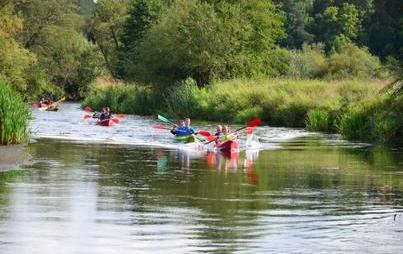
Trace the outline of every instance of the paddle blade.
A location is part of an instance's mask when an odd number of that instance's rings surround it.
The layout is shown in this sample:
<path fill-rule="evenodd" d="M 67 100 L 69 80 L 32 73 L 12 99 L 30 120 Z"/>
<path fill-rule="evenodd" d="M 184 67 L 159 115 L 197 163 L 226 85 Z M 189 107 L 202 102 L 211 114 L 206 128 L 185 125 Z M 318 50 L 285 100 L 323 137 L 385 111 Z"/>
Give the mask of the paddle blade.
<path fill-rule="evenodd" d="M 84 111 L 89 112 L 93 112 L 92 108 L 88 106 L 87 105 L 84 109 Z"/>
<path fill-rule="evenodd" d="M 115 116 L 120 119 L 121 119 L 125 117 L 125 115 L 123 114 L 119 114 Z"/>
<path fill-rule="evenodd" d="M 170 129 L 170 128 L 165 126 L 161 124 L 154 125 L 154 128 L 157 129 Z"/>
<path fill-rule="evenodd" d="M 166 118 L 160 115 L 158 115 L 158 119 L 164 122 L 169 123 L 170 121 Z"/>
<path fill-rule="evenodd" d="M 84 119 L 88 119 L 92 118 L 92 115 L 84 115 Z"/>
<path fill-rule="evenodd" d="M 199 130 L 198 133 L 203 136 L 206 137 L 210 137 L 214 135 L 208 131 L 203 130 Z"/>
<path fill-rule="evenodd" d="M 111 118 L 110 120 L 115 123 L 118 123 L 119 121 L 119 119 L 115 117 L 116 118 Z"/>
<path fill-rule="evenodd" d="M 258 118 L 252 120 L 248 123 L 247 127 L 248 127 L 252 128 L 260 125 L 261 124 L 261 120 Z"/>

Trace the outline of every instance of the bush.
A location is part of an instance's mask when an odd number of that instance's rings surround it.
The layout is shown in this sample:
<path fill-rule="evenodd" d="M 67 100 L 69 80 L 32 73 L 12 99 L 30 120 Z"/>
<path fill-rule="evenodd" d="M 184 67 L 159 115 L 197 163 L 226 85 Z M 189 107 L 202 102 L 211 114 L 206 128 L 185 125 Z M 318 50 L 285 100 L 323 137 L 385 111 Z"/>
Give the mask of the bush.
<path fill-rule="evenodd" d="M 324 50 L 324 46 L 321 44 L 316 44 L 310 45 L 304 44 L 302 50 L 296 51 L 291 51 L 290 56 L 290 63 L 289 72 L 288 76 L 294 79 L 308 79 L 317 78 L 322 76 L 325 70 L 326 66 L 326 56 Z"/>
<path fill-rule="evenodd" d="M 28 121 L 30 117 L 30 112 L 20 95 L 5 83 L 0 81 L 0 144 L 6 145 L 22 143 L 26 139 L 28 135 Z"/>
<path fill-rule="evenodd" d="M 126 85 L 110 81 L 110 83 L 107 82 L 100 85 L 95 84 L 82 104 L 83 107 L 90 106 L 97 111 L 101 111 L 103 107 L 110 107 L 113 112 L 138 114 L 143 115 L 150 115 L 157 111 L 156 107 L 162 105 L 158 102 L 162 101 L 150 87 L 135 85 L 136 84 Z"/>
<path fill-rule="evenodd" d="M 168 112 L 178 117 L 200 117 L 199 115 L 201 110 L 200 105 L 201 102 L 206 99 L 206 95 L 204 93 L 204 89 L 200 89 L 198 88 L 195 80 L 189 78 L 180 84 L 174 89 L 170 89 L 166 94 L 165 101 L 167 106 Z"/>
<path fill-rule="evenodd" d="M 367 48 L 362 47 L 362 48 L 350 43 L 345 44 L 338 46 L 330 56 L 327 61 L 327 65 L 325 70 L 324 77 L 331 79 L 342 79 L 355 78 L 362 79 L 375 78 L 379 77 L 381 69 L 381 65 L 379 60 L 377 57 L 370 54 Z"/>
<path fill-rule="evenodd" d="M 387 143 L 400 146 L 403 145 L 403 96 L 394 96 L 390 94 L 386 94 L 374 100 L 370 101 L 365 104 L 356 106 L 347 111 L 341 118 L 339 126 L 339 130 L 342 135 L 350 139 L 362 140 L 371 142 L 382 143 Z"/>

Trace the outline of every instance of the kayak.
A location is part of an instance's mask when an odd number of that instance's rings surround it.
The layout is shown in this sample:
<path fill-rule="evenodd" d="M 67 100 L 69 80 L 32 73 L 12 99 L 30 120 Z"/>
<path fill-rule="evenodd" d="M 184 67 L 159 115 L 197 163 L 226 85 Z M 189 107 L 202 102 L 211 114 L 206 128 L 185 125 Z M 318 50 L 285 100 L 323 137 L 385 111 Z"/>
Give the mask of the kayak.
<path fill-rule="evenodd" d="M 43 106 L 39 107 L 39 110 L 44 111 L 58 111 L 58 107 L 56 106 L 57 107 L 52 107 L 45 105 L 47 106 Z"/>
<path fill-rule="evenodd" d="M 222 143 L 215 145 L 215 148 L 221 151 L 222 152 L 229 152 L 231 153 L 238 152 L 239 148 L 239 143 L 235 140 L 229 140 Z"/>
<path fill-rule="evenodd" d="M 192 143 L 197 141 L 197 139 L 195 135 L 184 135 L 180 136 L 176 135 L 175 138 L 175 140 L 180 142 L 187 143 Z"/>
<path fill-rule="evenodd" d="M 115 121 L 110 120 L 112 119 L 108 119 L 100 120 L 98 119 L 95 124 L 101 126 L 112 126 L 114 122 Z"/>
<path fill-rule="evenodd" d="M 61 99 L 55 102 L 52 102 L 48 104 L 44 104 L 38 103 L 38 106 L 39 110 L 44 111 L 58 111 L 58 104 L 59 104 L 65 100 L 65 97 L 62 97 Z"/>

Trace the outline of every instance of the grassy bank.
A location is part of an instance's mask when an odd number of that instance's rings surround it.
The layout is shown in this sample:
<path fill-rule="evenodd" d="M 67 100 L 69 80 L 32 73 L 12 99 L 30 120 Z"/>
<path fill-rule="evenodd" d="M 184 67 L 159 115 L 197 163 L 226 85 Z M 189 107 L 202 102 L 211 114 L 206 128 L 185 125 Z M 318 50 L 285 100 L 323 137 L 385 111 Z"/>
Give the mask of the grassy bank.
<path fill-rule="evenodd" d="M 387 82 L 377 80 L 367 81 L 359 80 L 337 81 L 302 80 L 247 80 L 239 79 L 222 82 L 217 82 L 205 88 L 198 88 L 193 80 L 189 79 L 174 89 L 158 91 L 146 86 L 130 85 L 113 82 L 99 82 L 92 90 L 82 106 L 90 106 L 98 110 L 105 106 L 110 106 L 115 112 L 148 115 L 162 113 L 178 118 L 189 117 L 196 119 L 215 121 L 227 123 L 243 123 L 254 117 L 258 117 L 271 126 L 304 127 L 310 130 L 330 132 L 339 132 L 348 138 L 373 142 L 402 144 L 402 98 L 398 99 L 387 94 L 380 95 L 379 91 L 384 87 Z"/>
<path fill-rule="evenodd" d="M 350 139 L 367 141 L 377 143 L 385 143 L 403 147 L 403 96 L 401 95 L 383 94 L 383 95 L 369 101 L 355 105 L 342 116 L 339 122 L 339 130 L 342 135 Z"/>
<path fill-rule="evenodd" d="M 0 82 L 0 145 L 18 144 L 23 142 L 27 138 L 28 134 L 28 121 L 30 116 L 30 112 L 26 104 L 20 95 L 5 83 Z"/>

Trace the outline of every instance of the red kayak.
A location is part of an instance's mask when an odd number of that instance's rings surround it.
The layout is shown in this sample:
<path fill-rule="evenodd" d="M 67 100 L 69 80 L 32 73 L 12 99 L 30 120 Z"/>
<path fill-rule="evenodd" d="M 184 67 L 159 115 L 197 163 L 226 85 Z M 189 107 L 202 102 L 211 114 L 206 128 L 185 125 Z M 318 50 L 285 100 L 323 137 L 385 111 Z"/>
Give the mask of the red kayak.
<path fill-rule="evenodd" d="M 106 119 L 102 120 L 98 120 L 96 121 L 96 125 L 103 126 L 112 126 L 114 123 L 115 122 L 111 120 L 113 119 Z"/>
<path fill-rule="evenodd" d="M 215 147 L 221 151 L 224 152 L 229 152 L 231 153 L 238 152 L 239 148 L 239 143 L 235 140 L 229 140 L 222 143 L 216 145 Z"/>

